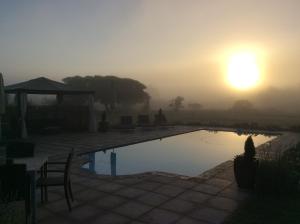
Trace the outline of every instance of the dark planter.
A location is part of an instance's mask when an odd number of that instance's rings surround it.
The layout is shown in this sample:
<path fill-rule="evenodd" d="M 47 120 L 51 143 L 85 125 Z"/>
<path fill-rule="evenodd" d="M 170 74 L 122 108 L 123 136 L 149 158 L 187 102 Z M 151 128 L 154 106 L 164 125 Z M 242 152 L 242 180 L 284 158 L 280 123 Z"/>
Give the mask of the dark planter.
<path fill-rule="evenodd" d="M 239 188 L 248 189 L 254 189 L 255 183 L 255 178 L 258 162 L 258 161 L 254 159 L 255 160 L 244 159 L 246 158 L 242 155 L 238 155 L 240 156 L 236 156 L 234 160 L 234 173 L 237 184 Z"/>

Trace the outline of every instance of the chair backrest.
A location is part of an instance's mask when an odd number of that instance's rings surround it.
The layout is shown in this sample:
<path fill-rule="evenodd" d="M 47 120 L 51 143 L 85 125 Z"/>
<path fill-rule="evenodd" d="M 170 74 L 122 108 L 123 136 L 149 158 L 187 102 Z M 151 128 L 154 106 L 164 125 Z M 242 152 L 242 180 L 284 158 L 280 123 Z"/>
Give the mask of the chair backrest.
<path fill-rule="evenodd" d="M 6 147 L 6 157 L 9 158 L 17 158 L 28 157 L 32 157 L 34 156 L 34 152 L 35 144 L 31 142 L 23 141 L 11 141 L 13 142 L 9 142 Z"/>
<path fill-rule="evenodd" d="M 70 180 L 70 174 L 72 162 L 74 155 L 74 149 L 72 148 L 70 153 L 68 155 L 66 164 L 64 174 L 64 181 L 67 182 Z"/>
<path fill-rule="evenodd" d="M 29 180 L 28 176 L 26 172 L 26 165 L 22 164 L 6 164 L 0 166 L 0 201 L 5 203 L 6 202 L 25 199 L 26 198 L 26 194 L 29 194 Z"/>

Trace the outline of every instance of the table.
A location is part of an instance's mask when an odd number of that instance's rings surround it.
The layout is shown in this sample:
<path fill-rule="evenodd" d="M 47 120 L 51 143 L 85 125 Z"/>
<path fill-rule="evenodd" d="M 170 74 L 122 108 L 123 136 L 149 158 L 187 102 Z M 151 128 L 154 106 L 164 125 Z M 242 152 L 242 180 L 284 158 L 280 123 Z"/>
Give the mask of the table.
<path fill-rule="evenodd" d="M 36 200 L 36 174 L 41 168 L 48 160 L 48 156 L 46 155 L 35 155 L 34 157 L 30 157 L 13 159 L 13 163 L 16 164 L 24 164 L 26 165 L 26 169 L 29 175 L 30 175 L 31 189 L 31 202 L 32 214 L 32 218 L 31 220 L 32 224 L 36 224 L 36 211 L 37 207 Z"/>

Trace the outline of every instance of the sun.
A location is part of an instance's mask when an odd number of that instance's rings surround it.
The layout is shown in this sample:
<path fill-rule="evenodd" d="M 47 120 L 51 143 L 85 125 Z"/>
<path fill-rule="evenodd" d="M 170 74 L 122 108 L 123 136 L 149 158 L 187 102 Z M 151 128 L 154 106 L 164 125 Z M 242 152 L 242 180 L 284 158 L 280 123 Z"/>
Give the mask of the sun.
<path fill-rule="evenodd" d="M 254 53 L 250 52 L 240 52 L 233 54 L 229 59 L 227 66 L 227 74 L 228 82 L 235 88 L 241 90 L 247 90 L 253 88 L 258 85 L 260 77 L 260 73 L 259 68 L 257 61 L 256 55 Z"/>

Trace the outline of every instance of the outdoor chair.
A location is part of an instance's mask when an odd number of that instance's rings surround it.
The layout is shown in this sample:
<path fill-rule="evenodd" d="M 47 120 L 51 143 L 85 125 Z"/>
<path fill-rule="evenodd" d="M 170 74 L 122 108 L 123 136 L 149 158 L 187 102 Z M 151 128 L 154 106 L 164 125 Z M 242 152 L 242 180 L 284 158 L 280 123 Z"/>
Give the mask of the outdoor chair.
<path fill-rule="evenodd" d="M 12 202 L 18 201 L 25 200 L 25 208 L 26 222 L 24 223 L 29 223 L 30 219 L 31 210 L 30 209 L 30 180 L 28 175 L 26 171 L 26 165 L 22 164 L 6 164 L 0 166 L 0 205 L 5 206 Z M 5 207 L 3 207 L 0 212 L 4 215 L 8 215 L 9 211 L 5 211 Z"/>
<path fill-rule="evenodd" d="M 65 196 L 69 210 L 70 211 L 72 210 L 71 206 L 70 197 L 73 202 L 74 200 L 71 184 L 70 173 L 72 161 L 74 154 L 74 149 L 72 149 L 70 153 L 69 153 L 66 161 L 64 162 L 48 162 L 45 169 L 41 171 L 41 176 L 37 181 L 37 186 L 40 187 L 41 191 L 41 199 L 43 203 L 44 199 L 48 202 L 48 187 L 63 186 L 64 190 Z M 52 176 L 52 177 L 48 175 L 50 173 L 59 173 L 63 175 L 56 176 Z M 49 169 L 53 164 L 56 167 Z M 60 166 L 62 166 L 65 168 L 56 168 Z"/>
<path fill-rule="evenodd" d="M 25 141 L 18 140 L 16 141 L 11 141 L 7 143 L 6 148 L 6 157 L 9 159 L 13 158 L 32 157 L 34 156 L 34 151 L 35 145 L 34 143 Z"/>
<path fill-rule="evenodd" d="M 120 124 L 119 128 L 122 129 L 134 129 L 135 127 L 134 123 L 133 125 L 133 120 L 132 116 L 121 116 L 120 119 Z"/>
<path fill-rule="evenodd" d="M 138 126 L 144 127 L 148 127 L 151 126 L 150 121 L 149 115 L 138 115 L 138 122 L 137 120 Z"/>

